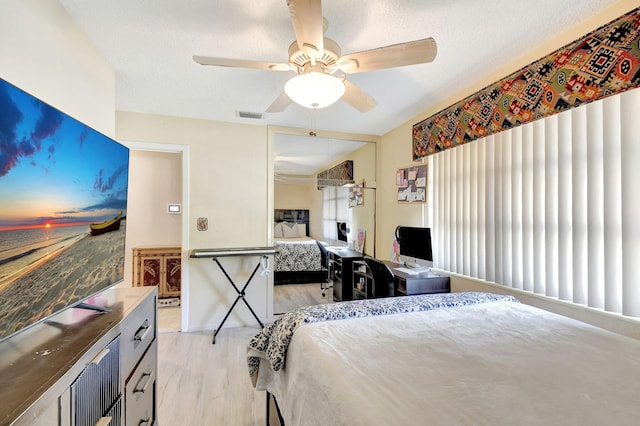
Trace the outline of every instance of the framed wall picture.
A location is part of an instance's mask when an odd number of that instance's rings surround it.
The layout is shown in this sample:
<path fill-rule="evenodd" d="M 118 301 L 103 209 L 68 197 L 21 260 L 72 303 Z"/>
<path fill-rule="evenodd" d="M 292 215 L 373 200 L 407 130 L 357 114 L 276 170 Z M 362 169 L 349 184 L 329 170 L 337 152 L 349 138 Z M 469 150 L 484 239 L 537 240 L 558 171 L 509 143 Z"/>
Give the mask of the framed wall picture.
<path fill-rule="evenodd" d="M 364 246 L 366 234 L 366 230 L 362 229 L 358 229 L 357 238 L 354 242 L 354 250 L 360 252 L 360 253 L 364 253 Z"/>
<path fill-rule="evenodd" d="M 396 171 L 397 201 L 403 203 L 426 203 L 427 195 L 427 164 L 421 164 L 400 169 Z"/>
<path fill-rule="evenodd" d="M 364 179 L 363 181 L 358 182 L 352 187 L 350 187 L 349 192 L 349 206 L 350 208 L 364 205 L 364 197 L 363 193 L 364 183 Z"/>

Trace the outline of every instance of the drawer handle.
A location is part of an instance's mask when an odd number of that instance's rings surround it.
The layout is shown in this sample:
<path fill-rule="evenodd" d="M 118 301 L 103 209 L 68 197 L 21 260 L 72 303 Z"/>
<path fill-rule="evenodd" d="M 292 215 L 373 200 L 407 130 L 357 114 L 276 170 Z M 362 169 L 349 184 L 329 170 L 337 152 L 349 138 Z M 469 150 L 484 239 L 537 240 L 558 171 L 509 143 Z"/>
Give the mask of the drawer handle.
<path fill-rule="evenodd" d="M 98 420 L 95 426 L 107 426 L 111 423 L 112 417 L 110 416 L 106 416 L 108 417 L 103 417 Z"/>
<path fill-rule="evenodd" d="M 143 373 L 140 379 L 134 388 L 133 393 L 140 393 L 138 392 L 144 393 L 150 380 L 151 374 L 153 373 L 149 372 L 147 373 Z"/>
<path fill-rule="evenodd" d="M 150 327 L 148 319 L 145 319 L 144 323 L 141 326 L 137 331 L 134 336 L 134 341 L 139 342 L 140 342 L 145 338 L 147 334 L 150 330 Z"/>
<path fill-rule="evenodd" d="M 149 425 L 150 421 L 150 418 L 148 418 L 146 419 L 140 420 L 139 424 L 138 422 L 138 426 L 144 425 L 146 425 L 144 426 Z"/>
<path fill-rule="evenodd" d="M 90 364 L 98 365 L 105 357 L 109 354 L 110 350 L 109 348 L 104 348 L 99 354 L 90 361 Z"/>

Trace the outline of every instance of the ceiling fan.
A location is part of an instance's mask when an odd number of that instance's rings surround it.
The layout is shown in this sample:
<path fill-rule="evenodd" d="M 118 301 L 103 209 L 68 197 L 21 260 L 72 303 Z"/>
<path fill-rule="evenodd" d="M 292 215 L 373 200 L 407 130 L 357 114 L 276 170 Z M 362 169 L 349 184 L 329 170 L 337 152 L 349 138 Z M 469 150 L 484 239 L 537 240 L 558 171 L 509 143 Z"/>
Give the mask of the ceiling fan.
<path fill-rule="evenodd" d="M 345 78 L 347 74 L 432 62 L 438 50 L 434 38 L 427 38 L 354 53 L 342 56 L 340 46 L 334 41 L 323 36 L 328 24 L 322 15 L 321 0 L 286 0 L 297 39 L 288 47 L 289 63 L 275 63 L 235 59 L 200 56 L 193 56 L 193 60 L 202 65 L 286 71 L 294 70 L 298 74 L 285 84 L 284 91 L 267 109 L 268 113 L 283 112 L 292 101 L 309 108 L 321 108 L 332 104 L 340 98 L 361 112 L 366 112 L 378 105 L 375 100 Z"/>

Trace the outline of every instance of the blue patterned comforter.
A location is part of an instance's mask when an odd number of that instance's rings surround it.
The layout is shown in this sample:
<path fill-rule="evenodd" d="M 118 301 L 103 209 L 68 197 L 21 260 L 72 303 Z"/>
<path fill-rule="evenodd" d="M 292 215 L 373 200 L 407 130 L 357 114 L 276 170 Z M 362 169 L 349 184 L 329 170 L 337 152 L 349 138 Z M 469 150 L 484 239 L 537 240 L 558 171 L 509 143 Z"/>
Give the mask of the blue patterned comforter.
<path fill-rule="evenodd" d="M 514 297 L 488 293 L 468 292 L 448 293 L 360 300 L 303 307 L 285 314 L 266 327 L 249 341 L 248 348 L 248 363 L 250 376 L 254 387 L 257 380 L 261 358 L 269 361 L 273 370 L 277 371 L 285 367 L 286 355 L 289 344 L 296 329 L 305 324 L 324 321 L 423 311 L 499 301 L 508 301 L 519 302 Z"/>

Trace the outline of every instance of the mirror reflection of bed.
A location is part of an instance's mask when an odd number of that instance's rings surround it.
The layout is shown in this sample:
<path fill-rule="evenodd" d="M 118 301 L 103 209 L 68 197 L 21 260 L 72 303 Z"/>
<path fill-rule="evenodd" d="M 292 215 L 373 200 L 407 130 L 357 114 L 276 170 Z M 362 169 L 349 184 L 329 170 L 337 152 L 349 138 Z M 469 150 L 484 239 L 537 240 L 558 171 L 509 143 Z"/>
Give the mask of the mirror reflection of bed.
<path fill-rule="evenodd" d="M 274 313 L 284 313 L 302 306 L 333 302 L 332 289 L 327 289 L 323 297 L 322 286 L 327 286 L 328 270 L 323 264 L 317 242 L 333 247 L 340 245 L 352 245 L 359 228 L 366 230 L 365 251 L 373 256 L 375 232 L 375 189 L 365 188 L 362 205 L 349 207 L 349 197 L 351 189 L 356 182 L 375 183 L 375 143 L 299 135 L 275 134 L 274 145 L 274 245 L 279 252 L 274 267 Z M 323 188 L 318 187 L 317 174 L 345 161 L 353 160 L 353 181 Z M 352 229 L 349 242 L 338 241 L 336 230 L 336 221 L 348 222 Z"/>
<path fill-rule="evenodd" d="M 276 249 L 274 273 L 274 312 L 278 314 L 290 311 L 299 307 L 332 302 L 332 293 L 321 291 L 328 283 L 328 271 L 326 258 L 320 246 L 324 246 L 324 242 L 310 237 L 310 211 L 306 209 L 275 209 L 274 214 L 274 245 Z"/>

